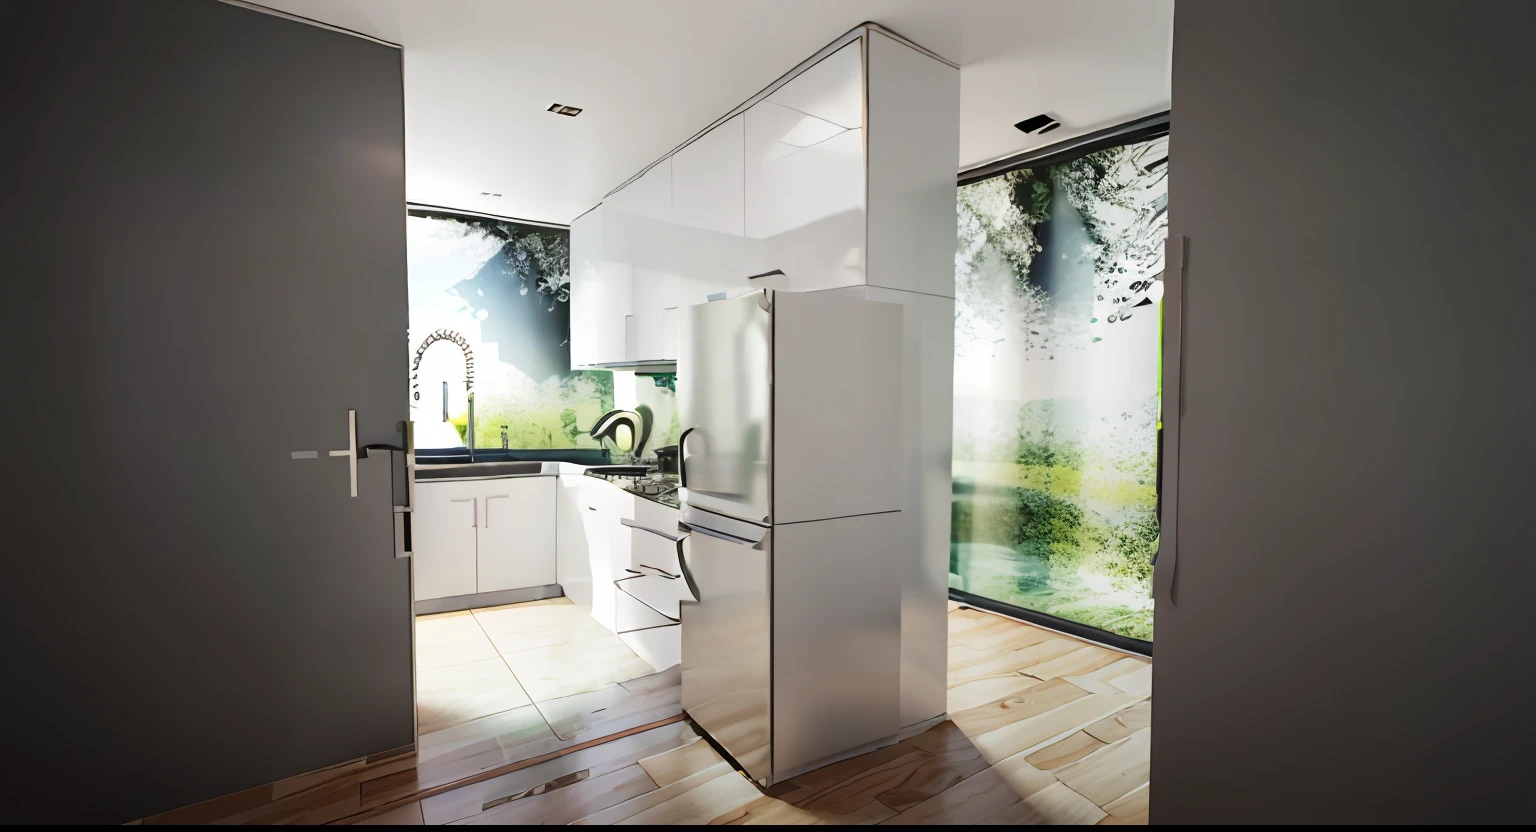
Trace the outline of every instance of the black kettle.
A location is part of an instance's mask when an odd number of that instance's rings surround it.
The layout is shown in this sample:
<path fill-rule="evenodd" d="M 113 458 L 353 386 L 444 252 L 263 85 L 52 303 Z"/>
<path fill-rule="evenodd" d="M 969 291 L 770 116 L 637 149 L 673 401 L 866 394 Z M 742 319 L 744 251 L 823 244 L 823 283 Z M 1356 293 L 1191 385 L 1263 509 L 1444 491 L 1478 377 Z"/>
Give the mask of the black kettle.
<path fill-rule="evenodd" d="M 659 473 L 666 474 L 679 474 L 679 445 L 672 445 L 655 449 Z"/>

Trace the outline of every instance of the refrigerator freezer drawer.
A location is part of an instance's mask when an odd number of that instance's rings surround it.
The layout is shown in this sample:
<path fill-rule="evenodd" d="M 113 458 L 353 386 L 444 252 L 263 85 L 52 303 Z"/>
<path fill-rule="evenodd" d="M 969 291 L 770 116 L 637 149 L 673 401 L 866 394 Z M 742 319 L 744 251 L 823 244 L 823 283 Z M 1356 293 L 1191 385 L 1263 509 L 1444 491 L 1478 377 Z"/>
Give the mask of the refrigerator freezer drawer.
<path fill-rule="evenodd" d="M 684 546 L 684 567 L 697 592 L 696 600 L 682 601 L 682 698 L 685 711 L 748 772 L 752 779 L 771 782 L 772 771 L 770 706 L 771 640 L 770 582 L 772 533 L 762 530 L 758 541 L 741 540 L 695 527 Z"/>

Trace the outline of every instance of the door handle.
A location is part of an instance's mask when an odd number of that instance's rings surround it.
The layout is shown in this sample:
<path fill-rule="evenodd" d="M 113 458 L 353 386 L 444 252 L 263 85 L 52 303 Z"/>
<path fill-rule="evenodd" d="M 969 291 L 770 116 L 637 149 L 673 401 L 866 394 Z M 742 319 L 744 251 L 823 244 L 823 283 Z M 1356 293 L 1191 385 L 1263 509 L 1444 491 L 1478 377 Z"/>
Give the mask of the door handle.
<path fill-rule="evenodd" d="M 357 482 L 357 472 L 358 450 L 356 422 L 356 410 L 348 410 L 348 426 L 349 448 L 342 450 L 333 450 L 328 453 L 330 457 L 347 457 L 349 462 L 350 496 L 354 498 L 358 497 Z"/>
<path fill-rule="evenodd" d="M 679 488 L 687 488 L 686 459 L 686 443 L 687 437 L 697 428 L 691 427 L 681 432 L 678 441 L 678 458 Z"/>
<path fill-rule="evenodd" d="M 393 505 L 395 552 L 397 558 L 413 556 L 413 516 L 415 501 L 415 463 L 414 422 L 409 420 L 401 423 L 404 445 L 402 449 L 405 467 L 405 505 Z M 386 455 L 390 460 L 392 478 L 393 476 L 393 456 Z M 370 446 L 365 446 L 363 453 L 366 454 Z"/>
<path fill-rule="evenodd" d="M 679 566 L 686 585 L 695 603 L 700 600 L 699 592 L 687 560 L 686 549 L 686 537 L 677 538 L 676 544 Z"/>

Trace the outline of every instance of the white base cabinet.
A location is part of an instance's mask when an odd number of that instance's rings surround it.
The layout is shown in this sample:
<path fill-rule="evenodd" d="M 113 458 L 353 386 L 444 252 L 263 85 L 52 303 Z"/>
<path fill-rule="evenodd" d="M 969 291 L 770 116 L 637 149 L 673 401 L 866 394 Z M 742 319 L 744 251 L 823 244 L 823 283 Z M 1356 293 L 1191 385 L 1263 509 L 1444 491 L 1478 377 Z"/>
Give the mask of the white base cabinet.
<path fill-rule="evenodd" d="M 419 482 L 416 487 L 416 506 L 413 519 L 414 599 L 418 601 L 548 585 L 557 583 L 557 478 L 539 476 L 451 482 Z"/>
<path fill-rule="evenodd" d="M 417 487 L 412 532 L 413 558 L 415 562 L 414 601 L 476 593 L 476 541 L 478 506 L 476 483 L 466 482 L 420 483 Z"/>
<path fill-rule="evenodd" d="M 480 518 L 477 533 L 477 591 L 482 593 L 555 584 L 557 580 L 556 545 L 556 478 L 540 476 L 494 480 L 496 487 L 486 489 L 479 499 Z"/>
<path fill-rule="evenodd" d="M 593 583 L 588 540 L 586 515 L 595 513 L 588 510 L 588 493 L 583 481 L 591 479 L 580 475 L 563 475 L 558 477 L 557 514 L 557 581 L 565 594 L 574 604 L 590 609 L 593 605 Z"/>
<path fill-rule="evenodd" d="M 679 663 L 681 646 L 676 593 L 684 584 L 679 574 L 675 539 L 679 517 L 678 510 L 632 495 L 605 481 L 578 473 L 559 477 L 559 584 L 574 603 L 587 607 L 594 619 L 623 639 L 636 654 L 660 671 Z"/>

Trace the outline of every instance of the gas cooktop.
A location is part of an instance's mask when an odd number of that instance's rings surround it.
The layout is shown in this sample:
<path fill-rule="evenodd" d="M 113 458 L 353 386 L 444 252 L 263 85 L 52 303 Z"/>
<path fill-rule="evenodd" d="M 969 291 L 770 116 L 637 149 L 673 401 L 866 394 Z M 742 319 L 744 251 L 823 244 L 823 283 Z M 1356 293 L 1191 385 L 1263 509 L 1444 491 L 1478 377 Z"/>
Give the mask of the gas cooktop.
<path fill-rule="evenodd" d="M 585 475 L 603 479 L 628 492 L 672 507 L 681 507 L 678 495 L 679 479 L 677 475 L 658 473 L 654 470 L 647 470 L 644 474 L 634 469 L 621 473 L 599 468 L 588 470 Z"/>

